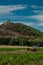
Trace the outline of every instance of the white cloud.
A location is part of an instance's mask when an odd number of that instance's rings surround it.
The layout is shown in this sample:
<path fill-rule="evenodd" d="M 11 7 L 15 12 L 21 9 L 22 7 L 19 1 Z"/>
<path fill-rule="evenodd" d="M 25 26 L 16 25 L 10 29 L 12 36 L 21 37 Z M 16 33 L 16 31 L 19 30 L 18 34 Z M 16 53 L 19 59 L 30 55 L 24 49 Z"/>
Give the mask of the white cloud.
<path fill-rule="evenodd" d="M 43 14 L 43 10 L 33 10 L 34 13 L 42 15 L 40 14 Z"/>
<path fill-rule="evenodd" d="M 39 21 L 43 21 L 43 15 L 33 15 L 35 16 L 30 16 L 29 18 L 38 20 Z"/>
<path fill-rule="evenodd" d="M 34 23 L 32 21 L 31 23 L 29 22 L 17 21 L 14 22 L 13 20 L 13 23 L 23 23 L 25 25 L 30 26 L 34 26 Z"/>
<path fill-rule="evenodd" d="M 40 22 L 37 24 L 33 22 L 29 22 L 17 21 L 13 21 L 13 23 L 23 23 L 25 25 L 30 26 L 34 26 L 32 27 L 37 26 L 35 27 L 39 26 L 43 26 L 43 22 Z M 1 22 L 0 20 L 0 25 L 6 22 L 6 21 Z"/>
<path fill-rule="evenodd" d="M 43 22 L 38 22 L 40 23 L 36 26 L 43 26 Z"/>
<path fill-rule="evenodd" d="M 0 22 L 0 25 L 4 23 L 2 22 Z"/>
<path fill-rule="evenodd" d="M 38 13 L 43 13 L 43 10 L 33 10 L 33 12 Z"/>
<path fill-rule="evenodd" d="M 36 5 L 31 5 L 31 7 L 37 9 L 38 6 Z"/>
<path fill-rule="evenodd" d="M 26 7 L 26 5 L 22 6 L 24 5 L 10 5 L 6 6 L 0 6 L 0 14 L 4 14 L 9 13 L 14 10 L 16 10 L 25 9 Z"/>
<path fill-rule="evenodd" d="M 35 24 L 31 23 L 24 23 L 26 22 L 22 23 L 28 26 L 33 26 Z"/>
<path fill-rule="evenodd" d="M 13 21 L 13 23 L 23 23 L 25 25 L 30 26 L 34 26 L 34 23 L 31 22 L 31 23 L 26 22 L 28 23 L 21 21 Z M 4 22 L 0 22 L 0 25 L 6 22 L 5 20 Z"/>
<path fill-rule="evenodd" d="M 32 8 L 36 9 L 40 8 L 39 9 L 43 8 L 43 6 L 33 5 L 31 5 Z"/>
<path fill-rule="evenodd" d="M 35 19 L 37 20 L 37 24 L 32 26 L 37 26 L 35 27 L 39 26 L 43 26 L 43 15 L 34 15 L 36 16 L 31 16 L 28 18 Z"/>

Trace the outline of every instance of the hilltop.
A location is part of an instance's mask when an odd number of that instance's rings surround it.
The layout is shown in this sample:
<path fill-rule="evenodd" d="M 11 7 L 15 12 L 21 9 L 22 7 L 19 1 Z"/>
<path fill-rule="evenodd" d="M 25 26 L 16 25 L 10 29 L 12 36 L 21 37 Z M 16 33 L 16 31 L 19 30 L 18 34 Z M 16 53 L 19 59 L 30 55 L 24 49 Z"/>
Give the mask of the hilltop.
<path fill-rule="evenodd" d="M 13 23 L 9 21 L 11 20 L 6 21 L 8 22 L 2 24 L 1 26 L 0 24 L 0 36 L 15 36 L 13 37 L 20 36 L 40 36 L 38 37 L 43 36 L 43 32 L 39 31 L 40 30 L 35 29 L 30 26 L 25 25 L 21 23 Z"/>

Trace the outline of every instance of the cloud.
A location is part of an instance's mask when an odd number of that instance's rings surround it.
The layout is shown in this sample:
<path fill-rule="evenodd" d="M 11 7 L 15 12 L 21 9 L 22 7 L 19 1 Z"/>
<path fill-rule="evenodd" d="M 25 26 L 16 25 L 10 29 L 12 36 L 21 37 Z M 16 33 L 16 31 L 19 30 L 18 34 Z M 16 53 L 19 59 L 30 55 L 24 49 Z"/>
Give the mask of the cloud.
<path fill-rule="evenodd" d="M 23 23 L 25 25 L 30 26 L 34 26 L 36 24 L 34 22 L 30 22 L 22 21 L 12 21 L 10 22 L 17 23 Z M 0 25 L 8 21 L 6 20 L 2 21 L 0 21 Z"/>
<path fill-rule="evenodd" d="M 40 23 L 36 26 L 43 26 L 43 22 L 38 22 Z"/>
<path fill-rule="evenodd" d="M 0 22 L 0 25 L 4 23 L 2 22 Z"/>
<path fill-rule="evenodd" d="M 43 6 L 33 5 L 31 5 L 32 8 L 36 9 L 40 8 L 38 9 L 42 9 L 43 7 Z"/>
<path fill-rule="evenodd" d="M 34 26 L 35 23 L 31 22 L 32 23 L 28 22 L 23 21 L 25 22 L 21 21 L 13 21 L 13 23 L 23 23 L 25 25 L 30 26 Z"/>
<path fill-rule="evenodd" d="M 31 23 L 24 23 L 26 22 L 22 23 L 28 26 L 33 26 L 35 24 Z"/>
<path fill-rule="evenodd" d="M 43 6 L 33 5 L 31 5 L 31 9 L 32 8 L 35 10 L 41 10 L 39 11 L 43 10 Z"/>
<path fill-rule="evenodd" d="M 36 5 L 31 5 L 31 7 L 37 9 L 38 6 Z"/>
<path fill-rule="evenodd" d="M 29 18 L 38 20 L 39 21 L 43 21 L 43 15 L 33 15 L 35 16 L 30 16 Z"/>
<path fill-rule="evenodd" d="M 22 6 L 24 5 L 10 5 L 6 6 L 0 6 L 0 14 L 4 14 L 9 13 L 14 10 L 16 10 L 25 9 L 26 7 L 26 5 Z"/>
<path fill-rule="evenodd" d="M 35 27 L 39 26 L 43 26 L 43 22 L 40 22 L 36 24 L 35 22 L 27 22 L 23 21 L 25 22 L 21 21 L 11 21 L 14 23 L 21 23 L 25 25 Z M 0 21 L 0 25 L 6 22 L 8 20 L 4 21 Z"/>
<path fill-rule="evenodd" d="M 39 14 L 43 14 L 43 10 L 33 10 L 34 13 Z"/>
<path fill-rule="evenodd" d="M 43 13 L 43 10 L 33 10 L 33 12 L 38 13 Z"/>

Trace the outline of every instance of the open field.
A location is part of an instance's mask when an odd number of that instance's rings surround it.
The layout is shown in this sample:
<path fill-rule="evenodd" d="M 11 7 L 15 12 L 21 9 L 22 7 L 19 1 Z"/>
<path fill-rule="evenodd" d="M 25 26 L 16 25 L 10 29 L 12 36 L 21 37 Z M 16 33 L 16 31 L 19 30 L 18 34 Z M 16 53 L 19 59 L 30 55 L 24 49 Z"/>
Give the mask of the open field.
<path fill-rule="evenodd" d="M 16 54 L 4 55 L 0 55 L 0 65 L 43 65 L 43 52 L 42 54 L 38 53 L 40 54 Z"/>
<path fill-rule="evenodd" d="M 39 47 L 38 46 L 37 51 L 33 52 L 28 50 L 28 48 L 31 48 L 27 46 L 0 46 L 0 54 L 5 54 L 3 55 L 8 54 L 27 54 L 32 53 L 30 54 L 37 53 L 42 53 L 43 51 L 43 47 Z"/>
<path fill-rule="evenodd" d="M 26 50 L 30 47 L 22 46 L 0 46 L 0 65 L 43 65 L 43 47 L 37 48 L 37 51 L 30 51 Z M 17 47 L 17 48 L 16 49 L 16 47 Z"/>
<path fill-rule="evenodd" d="M 27 49 L 32 47 L 28 46 L 7 46 L 1 45 L 0 47 L 0 51 L 10 51 L 21 50 L 27 50 Z M 39 51 L 43 51 L 43 47 L 37 47 L 38 52 Z"/>
<path fill-rule="evenodd" d="M 28 47 L 26 46 L 0 46 L 0 51 L 8 51 L 6 52 L 11 51 L 9 52 L 16 51 L 23 51 L 21 50 L 27 51 Z"/>

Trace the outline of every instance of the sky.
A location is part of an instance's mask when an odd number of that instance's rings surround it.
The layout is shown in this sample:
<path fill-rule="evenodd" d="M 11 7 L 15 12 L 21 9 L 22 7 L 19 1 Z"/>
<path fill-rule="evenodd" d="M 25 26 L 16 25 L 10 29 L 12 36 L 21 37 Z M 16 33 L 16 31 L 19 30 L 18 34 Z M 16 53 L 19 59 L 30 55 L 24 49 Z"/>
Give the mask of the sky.
<path fill-rule="evenodd" d="M 43 31 L 43 0 L 0 0 L 0 24 L 4 23 L 5 22 L 9 19 L 13 22 L 16 23 L 14 22 L 18 23 L 22 23 L 37 29 L 41 31 Z"/>

